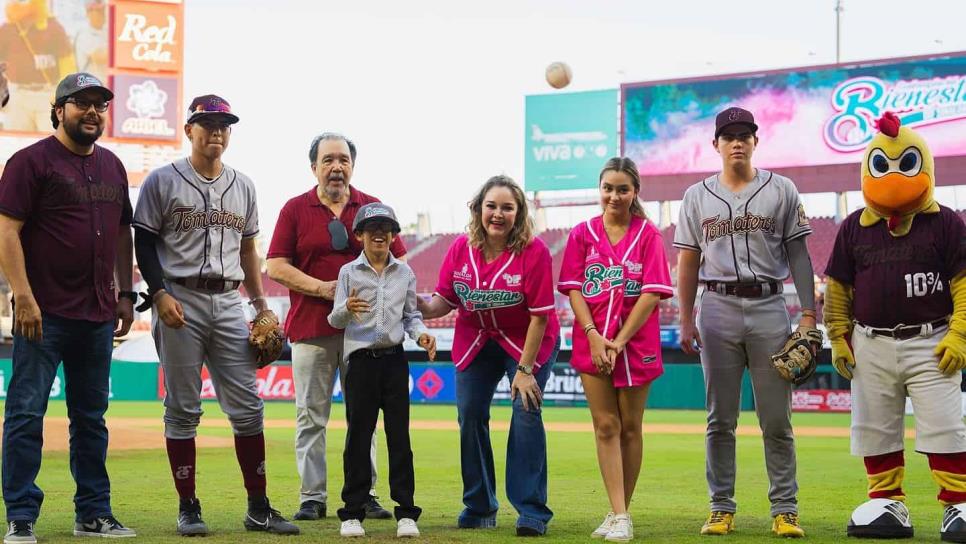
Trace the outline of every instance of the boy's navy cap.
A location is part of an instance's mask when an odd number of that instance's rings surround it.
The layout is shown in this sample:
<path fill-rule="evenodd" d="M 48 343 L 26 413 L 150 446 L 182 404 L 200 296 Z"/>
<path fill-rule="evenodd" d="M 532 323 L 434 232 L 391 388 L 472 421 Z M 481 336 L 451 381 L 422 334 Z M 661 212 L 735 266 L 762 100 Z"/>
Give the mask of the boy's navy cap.
<path fill-rule="evenodd" d="M 370 220 L 382 219 L 392 222 L 394 232 L 399 232 L 401 229 L 393 209 L 389 206 L 380 202 L 373 202 L 360 207 L 353 221 L 353 231 L 358 232 L 362 230 L 365 223 Z"/>
<path fill-rule="evenodd" d="M 753 114 L 749 111 L 738 107 L 731 107 L 721 112 L 716 116 L 715 131 L 714 137 L 717 138 L 725 127 L 735 124 L 743 124 L 749 126 L 752 132 L 758 131 L 758 126 L 755 122 Z"/>

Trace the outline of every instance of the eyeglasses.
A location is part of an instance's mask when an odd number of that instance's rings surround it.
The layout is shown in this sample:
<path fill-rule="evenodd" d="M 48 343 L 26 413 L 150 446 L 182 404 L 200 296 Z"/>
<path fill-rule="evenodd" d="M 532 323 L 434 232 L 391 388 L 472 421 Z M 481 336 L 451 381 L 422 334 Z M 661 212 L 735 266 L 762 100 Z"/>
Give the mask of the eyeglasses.
<path fill-rule="evenodd" d="M 336 251 L 342 251 L 348 248 L 348 233 L 344 224 L 335 216 L 328 224 L 328 231 L 330 235 L 332 249 Z"/>
<path fill-rule="evenodd" d="M 108 101 L 92 101 L 70 97 L 65 100 L 65 102 L 69 102 L 74 104 L 79 109 L 86 112 L 92 105 L 97 113 L 102 113 L 106 112 L 110 104 Z"/>

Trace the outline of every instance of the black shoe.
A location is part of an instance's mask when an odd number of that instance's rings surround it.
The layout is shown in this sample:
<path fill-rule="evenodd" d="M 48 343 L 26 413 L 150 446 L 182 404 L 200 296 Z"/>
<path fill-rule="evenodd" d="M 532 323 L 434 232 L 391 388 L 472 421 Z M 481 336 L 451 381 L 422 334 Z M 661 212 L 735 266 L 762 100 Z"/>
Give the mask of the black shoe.
<path fill-rule="evenodd" d="M 326 518 L 326 504 L 316 501 L 310 501 L 302 502 L 299 510 L 293 515 L 293 520 L 317 520 Z"/>
<path fill-rule="evenodd" d="M 201 516 L 201 509 L 199 500 L 195 498 L 191 499 L 180 499 L 179 512 L 177 523 L 177 531 L 179 535 L 191 537 L 196 536 L 206 536 L 208 533 L 208 529 Z"/>
<path fill-rule="evenodd" d="M 543 533 L 534 528 L 526 526 L 517 526 L 516 529 L 516 535 L 520 537 L 538 537 L 543 536 Z"/>
<path fill-rule="evenodd" d="M 290 535 L 296 535 L 300 533 L 299 528 L 282 517 L 279 511 L 272 509 L 266 496 L 265 497 L 249 498 L 248 503 L 248 512 L 244 524 L 245 528 L 250 531 L 263 531 L 275 534 Z"/>
<path fill-rule="evenodd" d="M 136 537 L 136 532 L 132 529 L 125 527 L 115 517 L 110 516 L 101 517 L 88 521 L 76 522 L 74 528 L 73 535 L 87 537 L 108 537 L 113 538 L 132 537 Z"/>
<path fill-rule="evenodd" d="M 369 500 L 365 503 L 366 519 L 390 519 L 394 516 L 389 511 L 383 508 L 377 500 L 378 496 L 370 495 Z"/>
<path fill-rule="evenodd" d="M 33 528 L 34 522 L 27 520 L 17 520 L 8 522 L 8 530 L 5 535 L 4 540 L 4 544 L 36 544 L 37 540 Z"/>

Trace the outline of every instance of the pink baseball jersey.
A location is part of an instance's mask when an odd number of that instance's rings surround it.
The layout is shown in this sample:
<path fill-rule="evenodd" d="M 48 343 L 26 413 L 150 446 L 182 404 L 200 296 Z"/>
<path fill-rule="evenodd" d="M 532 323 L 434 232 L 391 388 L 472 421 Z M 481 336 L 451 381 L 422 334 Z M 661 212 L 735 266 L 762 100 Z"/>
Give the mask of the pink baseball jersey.
<path fill-rule="evenodd" d="M 435 294 L 440 295 L 452 308 L 458 308 L 452 350 L 452 358 L 458 371 L 465 370 L 487 341 L 493 339 L 512 357 L 518 361 L 522 354 L 531 315 L 549 315 L 549 320 L 535 363 L 537 369 L 548 360 L 556 345 L 560 329 L 554 306 L 554 299 L 551 255 L 544 242 L 536 237 L 519 255 L 506 251 L 493 262 L 486 263 L 482 251 L 469 245 L 467 235 L 462 235 L 453 242 L 442 264 Z"/>
<path fill-rule="evenodd" d="M 611 245 L 604 228 L 602 217 L 597 216 L 573 228 L 568 239 L 561 267 L 558 290 L 569 297 L 570 291 L 579 291 L 588 305 L 598 332 L 604 337 L 611 340 L 615 338 L 642 293 L 656 293 L 663 299 L 673 296 L 669 270 L 660 232 L 651 222 L 633 215 L 627 234 L 615 245 Z M 614 387 L 640 386 L 655 379 L 663 373 L 660 339 L 659 311 L 657 307 L 628 343 L 619 357 L 612 374 Z M 573 342 L 571 365 L 580 372 L 596 374 L 597 370 L 592 362 L 587 336 L 575 320 L 572 334 Z"/>

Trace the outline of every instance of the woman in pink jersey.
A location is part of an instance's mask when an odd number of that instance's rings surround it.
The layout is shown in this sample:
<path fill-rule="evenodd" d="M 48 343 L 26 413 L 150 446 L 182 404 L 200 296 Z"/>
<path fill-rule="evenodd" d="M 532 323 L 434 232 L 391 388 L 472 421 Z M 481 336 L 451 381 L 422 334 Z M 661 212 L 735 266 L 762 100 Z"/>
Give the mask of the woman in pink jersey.
<path fill-rule="evenodd" d="M 640 179 L 636 165 L 628 158 L 614 157 L 606 163 L 600 175 L 600 202 L 604 213 L 574 227 L 569 236 L 561 268 L 558 289 L 569 297 L 575 316 L 571 365 L 579 371 L 594 424 L 599 465 L 612 510 L 592 535 L 611 541 L 626 541 L 633 538 L 633 526 L 627 512 L 642 463 L 642 417 L 651 382 L 663 373 L 658 312 L 658 300 L 673 296 L 668 266 L 660 232 L 646 217 L 639 200 Z"/>
<path fill-rule="evenodd" d="M 546 505 L 547 495 L 546 439 L 541 414 L 542 393 L 559 349 L 559 324 L 555 313 L 551 256 L 545 243 L 533 235 L 524 193 L 513 180 L 503 175 L 489 179 L 469 204 L 471 212 L 468 234 L 457 238 L 448 251 L 440 271 L 438 284 L 432 300 L 421 307 L 425 319 L 437 318 L 458 309 L 451 355 L 456 366 L 457 400 L 460 428 L 464 509 L 457 520 L 460 528 L 495 528 L 497 508 L 493 455 L 489 435 L 490 407 L 497 385 L 505 375 L 510 380 L 513 404 L 506 458 L 506 495 L 519 514 L 515 532 L 521 536 L 542 536 L 553 513 Z"/>

